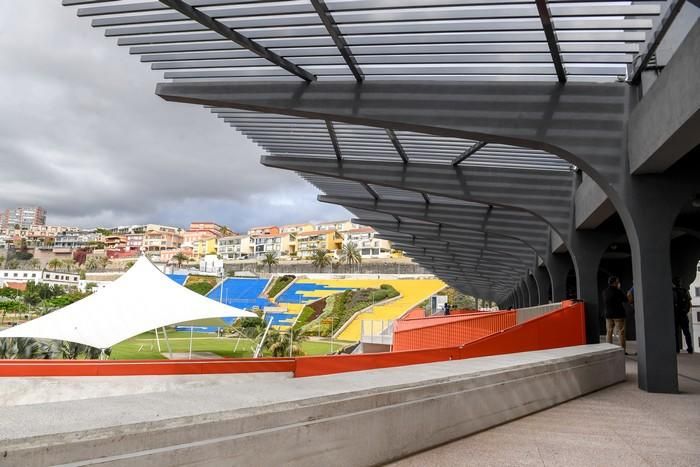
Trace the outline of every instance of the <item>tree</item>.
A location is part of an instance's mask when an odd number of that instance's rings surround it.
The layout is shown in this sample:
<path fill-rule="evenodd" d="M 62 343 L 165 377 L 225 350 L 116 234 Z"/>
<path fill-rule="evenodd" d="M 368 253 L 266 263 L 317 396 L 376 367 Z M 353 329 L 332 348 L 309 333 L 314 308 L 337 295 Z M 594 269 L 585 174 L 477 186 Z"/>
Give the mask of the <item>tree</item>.
<path fill-rule="evenodd" d="M 349 242 L 344 244 L 341 250 L 340 260 L 346 264 L 346 270 L 355 264 L 359 265 L 362 261 L 361 253 L 357 246 L 354 242 Z"/>
<path fill-rule="evenodd" d="M 276 265 L 280 262 L 279 261 L 275 253 L 274 252 L 270 252 L 265 254 L 264 258 L 262 260 L 262 265 L 268 267 L 268 273 L 271 273 L 272 269 L 272 266 Z"/>
<path fill-rule="evenodd" d="M 86 270 L 90 271 L 94 271 L 98 269 L 99 267 L 99 263 L 97 257 L 93 256 L 91 256 L 86 260 L 85 265 Z"/>
<path fill-rule="evenodd" d="M 63 260 L 63 265 L 65 269 L 69 272 L 70 272 L 75 265 L 75 261 L 73 259 L 69 258 Z"/>
<path fill-rule="evenodd" d="M 65 341 L 54 342 L 51 348 L 51 352 L 54 358 L 76 360 L 81 358 L 86 359 L 98 359 L 101 353 L 100 349 L 86 345 Z M 111 353 L 111 349 L 106 349 L 104 354 L 108 355 Z"/>
<path fill-rule="evenodd" d="M 63 266 L 63 261 L 57 258 L 54 258 L 48 262 L 48 268 L 54 270 L 54 271 Z"/>
<path fill-rule="evenodd" d="M 173 254 L 172 260 L 176 262 L 178 266 L 178 268 L 181 268 L 182 264 L 189 261 L 190 260 L 183 252 L 179 252 L 174 255 Z"/>
<path fill-rule="evenodd" d="M 98 256 L 97 259 L 98 265 L 100 269 L 105 270 L 109 264 L 110 263 L 110 259 L 108 257 L 104 256 Z"/>
<path fill-rule="evenodd" d="M 0 255 L 0 267 L 2 267 L 4 263 L 6 258 L 4 256 Z"/>
<path fill-rule="evenodd" d="M 7 270 L 8 269 L 14 270 L 19 268 L 19 261 L 15 260 L 17 259 L 14 259 L 7 261 L 6 266 Z"/>
<path fill-rule="evenodd" d="M 41 262 L 37 258 L 33 258 L 27 262 L 28 266 L 32 269 L 39 269 L 41 266 Z"/>
<path fill-rule="evenodd" d="M 301 345 L 301 343 L 308 338 L 300 329 L 290 329 L 289 331 L 273 333 L 269 334 L 266 340 L 266 346 L 274 358 L 275 357 L 283 357 L 292 355 L 293 356 L 299 356 L 304 355 Z M 291 346 L 291 353 L 290 350 L 290 344 Z"/>
<path fill-rule="evenodd" d="M 134 266 L 135 262 L 136 261 L 127 261 L 125 265 L 125 270 L 129 270 L 130 268 Z"/>
<path fill-rule="evenodd" d="M 312 265 L 317 268 L 321 272 L 323 268 L 328 266 L 332 264 L 332 260 L 327 249 L 317 249 L 313 251 L 311 258 Z"/>
<path fill-rule="evenodd" d="M 0 359 L 46 359 L 50 357 L 50 349 L 44 344 L 32 338 L 15 337 L 17 338 L 0 338 Z"/>

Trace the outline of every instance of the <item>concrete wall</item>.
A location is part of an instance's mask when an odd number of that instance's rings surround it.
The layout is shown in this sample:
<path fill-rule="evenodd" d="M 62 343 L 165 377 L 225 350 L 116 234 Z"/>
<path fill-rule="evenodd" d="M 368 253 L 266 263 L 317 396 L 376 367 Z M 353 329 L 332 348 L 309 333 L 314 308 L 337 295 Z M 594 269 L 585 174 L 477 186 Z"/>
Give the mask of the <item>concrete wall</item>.
<path fill-rule="evenodd" d="M 30 437 L 0 443 L 1 464 L 31 466 L 81 461 L 80 465 L 92 464 L 129 466 L 168 465 L 345 466 L 378 465 L 515 419 L 624 380 L 624 356 L 618 346 L 592 345 L 339 375 L 289 380 L 298 394 L 309 394 L 304 398 L 276 404 L 268 392 L 252 407 L 173 419 L 148 420 L 143 423 L 80 431 L 78 422 L 71 420 L 73 432 Z M 285 382 L 266 391 L 285 390 Z M 105 404 L 121 404 L 105 400 Z"/>

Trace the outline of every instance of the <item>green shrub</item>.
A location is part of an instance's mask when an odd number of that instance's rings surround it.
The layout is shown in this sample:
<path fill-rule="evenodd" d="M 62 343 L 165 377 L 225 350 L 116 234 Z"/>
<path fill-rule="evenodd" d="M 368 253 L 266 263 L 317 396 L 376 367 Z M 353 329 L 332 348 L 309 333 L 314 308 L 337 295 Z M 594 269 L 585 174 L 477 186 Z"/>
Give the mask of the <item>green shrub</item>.
<path fill-rule="evenodd" d="M 315 310 L 309 306 L 305 306 L 294 324 L 293 329 L 299 329 L 305 325 L 310 321 L 311 321 L 316 313 L 316 310 Z"/>
<path fill-rule="evenodd" d="M 277 278 L 271 287 L 268 292 L 268 297 L 273 298 L 277 296 L 281 291 L 295 279 L 295 276 L 291 275 L 285 275 Z"/>
<path fill-rule="evenodd" d="M 212 284 L 205 282 L 197 282 L 185 285 L 185 287 L 201 295 L 205 295 L 213 288 Z"/>

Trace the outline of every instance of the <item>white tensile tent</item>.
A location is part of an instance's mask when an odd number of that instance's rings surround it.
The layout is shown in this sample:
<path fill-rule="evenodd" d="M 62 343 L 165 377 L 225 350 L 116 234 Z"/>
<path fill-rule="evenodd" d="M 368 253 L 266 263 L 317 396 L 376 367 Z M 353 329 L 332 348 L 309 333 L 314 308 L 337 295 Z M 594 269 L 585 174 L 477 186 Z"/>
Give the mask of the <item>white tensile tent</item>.
<path fill-rule="evenodd" d="M 143 255 L 123 276 L 105 288 L 75 303 L 28 322 L 0 332 L 0 337 L 28 337 L 68 341 L 105 349 L 144 332 L 177 323 L 217 317 L 256 317 L 253 313 L 226 305 L 198 294 L 178 284 L 166 276 Z"/>

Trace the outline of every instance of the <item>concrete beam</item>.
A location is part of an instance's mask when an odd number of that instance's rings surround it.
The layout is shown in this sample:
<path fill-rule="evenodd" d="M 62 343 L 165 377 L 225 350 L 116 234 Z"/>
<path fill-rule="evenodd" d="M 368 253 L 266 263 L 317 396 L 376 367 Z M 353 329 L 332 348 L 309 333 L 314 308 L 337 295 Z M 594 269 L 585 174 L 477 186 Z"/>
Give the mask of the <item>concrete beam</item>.
<path fill-rule="evenodd" d="M 640 102 L 631 113 L 628 125 L 628 149 L 630 169 L 631 174 L 662 173 L 700 143 L 700 20 L 692 28 L 663 71 Z"/>

